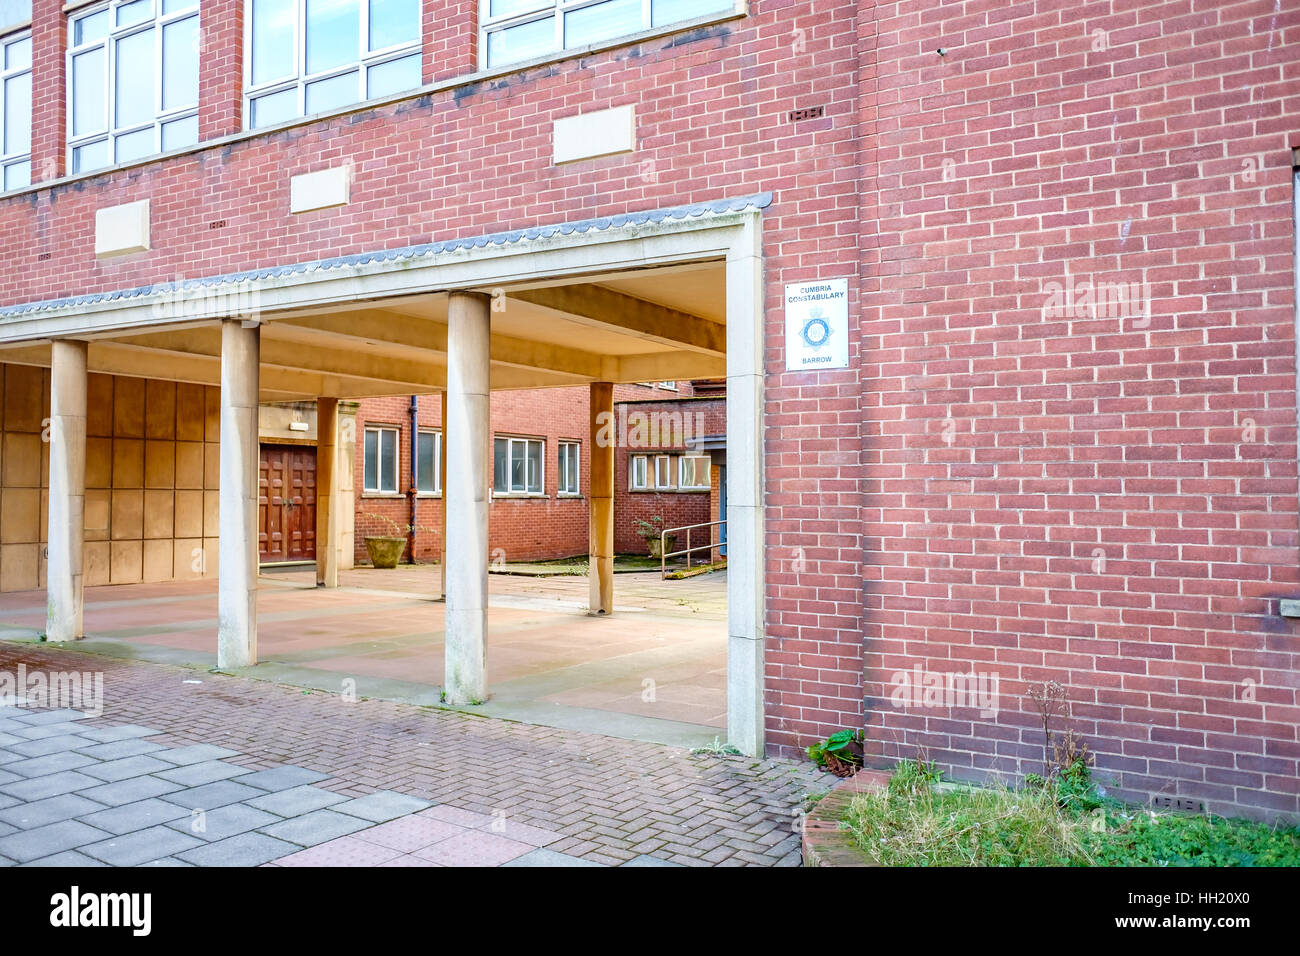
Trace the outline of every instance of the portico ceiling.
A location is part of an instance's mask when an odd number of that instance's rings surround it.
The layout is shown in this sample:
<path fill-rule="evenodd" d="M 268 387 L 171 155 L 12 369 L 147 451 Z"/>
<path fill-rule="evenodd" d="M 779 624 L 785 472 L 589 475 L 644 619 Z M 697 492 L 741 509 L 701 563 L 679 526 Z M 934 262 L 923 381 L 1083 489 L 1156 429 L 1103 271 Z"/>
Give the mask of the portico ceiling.
<path fill-rule="evenodd" d="M 621 383 L 723 376 L 725 372 L 725 262 L 707 262 L 684 266 L 634 270 L 549 283 L 539 282 L 480 290 L 492 296 L 491 387 L 499 390 L 581 385 L 600 380 Z M 448 294 L 427 293 L 257 314 L 261 327 L 261 400 L 266 401 L 308 400 L 321 396 L 348 398 L 429 393 L 446 387 Z M 215 385 L 220 381 L 220 320 L 202 319 L 87 334 L 89 371 Z M 49 366 L 49 343 L 0 343 L 0 362 Z"/>

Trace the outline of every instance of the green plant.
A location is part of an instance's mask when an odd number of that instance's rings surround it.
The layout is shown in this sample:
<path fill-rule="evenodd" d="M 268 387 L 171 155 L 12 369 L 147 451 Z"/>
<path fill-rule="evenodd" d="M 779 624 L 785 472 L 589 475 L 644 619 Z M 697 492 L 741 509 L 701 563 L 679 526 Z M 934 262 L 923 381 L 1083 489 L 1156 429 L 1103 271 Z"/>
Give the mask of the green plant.
<path fill-rule="evenodd" d="M 421 531 L 437 535 L 437 529 L 406 523 L 400 523 L 388 516 L 380 513 L 364 512 L 363 517 L 372 518 L 384 523 L 394 531 L 394 537 L 408 537 L 411 533 Z"/>
<path fill-rule="evenodd" d="M 863 753 L 864 735 L 862 731 L 848 730 L 841 730 L 829 736 L 826 740 L 813 744 L 806 748 L 806 752 L 811 760 L 823 769 L 828 770 L 839 776 L 850 776 L 863 766 Z"/>
<path fill-rule="evenodd" d="M 712 744 L 691 749 L 690 754 L 695 755 L 730 756 L 742 755 L 742 751 L 728 743 L 723 743 L 719 737 L 715 737 Z"/>

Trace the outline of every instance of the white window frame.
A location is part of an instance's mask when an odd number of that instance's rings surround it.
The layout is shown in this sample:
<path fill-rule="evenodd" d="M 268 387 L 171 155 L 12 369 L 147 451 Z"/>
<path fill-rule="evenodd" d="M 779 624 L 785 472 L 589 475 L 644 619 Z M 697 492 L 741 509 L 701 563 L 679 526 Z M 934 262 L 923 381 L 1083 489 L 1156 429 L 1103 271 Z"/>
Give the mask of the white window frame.
<path fill-rule="evenodd" d="M 182 9 L 164 14 L 161 0 L 152 0 L 153 16 L 120 28 L 115 26 L 117 9 L 134 0 L 112 0 L 76 11 L 67 17 L 67 50 L 65 58 L 67 155 L 68 168 L 72 173 L 91 172 L 117 165 L 116 142 L 121 137 L 152 128 L 154 135 L 153 152 L 123 162 L 136 162 L 163 152 L 162 131 L 164 125 L 178 120 L 197 119 L 199 102 L 163 111 L 163 32 L 165 26 L 195 16 L 201 17 L 201 0 L 193 0 Z M 122 39 L 152 28 L 154 32 L 154 105 L 152 121 L 123 128 L 116 127 L 115 106 L 117 46 Z M 75 94 L 73 64 L 74 58 L 98 47 L 104 48 L 105 69 L 103 86 L 105 127 L 96 131 L 73 136 Z M 102 38 L 76 46 L 74 42 L 78 22 L 107 10 L 110 25 Z M 107 161 L 104 165 L 78 168 L 75 163 L 76 150 L 105 140 L 107 147 Z M 197 35 L 201 36 L 201 21 Z"/>
<path fill-rule="evenodd" d="M 370 495 L 396 496 L 400 494 L 400 470 L 401 454 L 400 449 L 401 429 L 390 426 L 375 425 L 365 427 L 363 438 L 363 493 Z M 365 458 L 367 451 L 365 437 L 372 432 L 378 434 L 377 447 L 378 460 L 376 470 L 377 486 L 373 487 L 366 484 L 366 477 L 368 470 Z M 385 476 L 383 446 L 383 436 L 385 432 L 393 434 L 392 489 L 385 488 Z"/>
<path fill-rule="evenodd" d="M 649 480 L 650 476 L 649 455 L 645 454 L 631 455 L 629 463 L 629 488 L 633 491 L 641 491 L 650 490 Z M 638 478 L 638 465 L 640 465 L 640 475 Z"/>
<path fill-rule="evenodd" d="M 494 435 L 493 448 L 493 497 L 541 497 L 545 495 L 546 483 L 545 467 L 546 459 L 546 442 L 544 438 L 532 436 Z M 496 489 L 495 476 L 495 454 L 497 441 L 506 441 L 508 445 L 506 468 L 507 490 Z M 527 472 L 528 448 L 532 443 L 540 446 L 540 453 L 537 457 L 539 470 L 538 490 L 528 490 L 529 485 Z M 518 447 L 522 447 L 525 464 L 525 479 L 523 488 L 514 488 L 512 481 L 514 456 Z"/>
<path fill-rule="evenodd" d="M 557 468 L 557 494 L 568 497 L 577 497 L 581 495 L 581 442 L 572 440 L 562 440 L 558 443 Z M 566 473 L 565 459 L 570 452 L 572 456 L 570 473 Z M 571 487 L 566 487 L 558 482 L 562 482 L 567 478 L 571 479 Z"/>
<path fill-rule="evenodd" d="M 296 13 L 294 35 L 294 64 L 291 72 L 257 86 L 253 86 L 253 0 L 244 0 L 244 48 L 243 103 L 244 125 L 245 130 L 272 128 L 275 124 L 253 127 L 253 102 L 260 98 L 296 88 L 297 98 L 294 121 L 306 116 L 306 90 L 309 85 L 357 70 L 358 77 L 358 98 L 347 107 L 359 105 L 372 98 L 367 96 L 370 69 L 385 63 L 423 52 L 423 4 L 427 0 L 422 0 L 419 29 L 413 42 L 394 45 L 381 50 L 369 52 L 369 0 L 359 0 L 360 22 L 358 55 L 356 60 L 312 74 L 306 73 L 306 28 L 307 0 L 296 0 Z"/>
<path fill-rule="evenodd" d="M 678 489 L 682 491 L 700 491 L 711 490 L 711 460 L 710 456 L 694 455 L 681 455 L 678 460 Z M 689 462 L 703 462 L 705 482 L 701 484 L 694 482 L 687 482 L 686 477 Z M 690 466 L 694 477 L 698 478 L 700 469 L 696 466 Z"/>
<path fill-rule="evenodd" d="M 25 41 L 31 46 L 31 31 L 27 29 L 0 37 L 0 192 L 24 188 L 31 184 L 31 144 L 33 117 L 30 110 L 28 117 L 28 149 L 24 152 L 5 152 L 4 136 L 6 123 L 4 91 L 7 83 L 24 75 L 32 76 L 32 59 L 29 55 L 28 64 L 24 67 L 7 68 L 9 48 Z M 27 166 L 26 181 L 16 180 L 11 186 L 9 182 L 10 170 L 23 165 Z"/>
<path fill-rule="evenodd" d="M 676 392 L 679 391 L 678 383 L 675 381 L 663 381 L 656 383 L 660 389 Z"/>
<path fill-rule="evenodd" d="M 480 0 L 480 43 L 479 64 L 482 69 L 496 68 L 489 60 L 490 39 L 492 35 L 511 28 L 551 17 L 555 18 L 555 41 L 552 48 L 534 57 L 510 61 L 500 65 L 504 68 L 548 56 L 560 56 L 568 50 L 585 48 L 588 44 L 566 46 L 564 34 L 565 14 L 602 3 L 607 0 L 536 0 L 525 9 L 508 15 L 491 16 L 491 0 Z M 624 36 L 632 36 L 658 29 L 669 30 L 677 24 L 733 15 L 744 10 L 744 0 L 732 0 L 730 9 L 720 9 L 655 27 L 653 23 L 654 0 L 642 0 L 642 16 L 640 26 Z M 611 37 L 599 43 L 617 44 L 621 37 Z"/>
<path fill-rule="evenodd" d="M 664 454 L 651 455 L 653 461 L 652 474 L 652 487 L 656 490 L 664 491 L 676 489 L 676 470 L 674 466 L 674 455 Z M 660 482 L 660 466 L 662 462 L 668 481 Z"/>
<path fill-rule="evenodd" d="M 441 484 L 442 442 L 441 430 L 421 428 L 417 433 L 417 464 L 416 468 L 417 488 L 417 494 L 429 496 L 440 496 L 443 490 Z M 420 488 L 418 482 L 418 475 L 419 441 L 427 437 L 432 437 L 434 442 L 432 475 L 433 483 L 433 489 Z"/>

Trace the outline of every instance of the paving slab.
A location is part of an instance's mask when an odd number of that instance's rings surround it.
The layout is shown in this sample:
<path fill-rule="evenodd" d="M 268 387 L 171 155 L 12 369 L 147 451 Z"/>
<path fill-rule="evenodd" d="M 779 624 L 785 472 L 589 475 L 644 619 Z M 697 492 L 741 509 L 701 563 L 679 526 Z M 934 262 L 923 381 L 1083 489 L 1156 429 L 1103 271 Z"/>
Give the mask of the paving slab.
<path fill-rule="evenodd" d="M 439 820 L 415 815 L 409 815 L 357 832 L 354 837 L 405 853 L 410 853 L 452 836 L 465 832 L 465 828 Z"/>
<path fill-rule="evenodd" d="M 246 801 L 251 806 L 285 817 L 297 816 L 340 803 L 348 800 L 344 795 L 312 786 L 300 786 L 267 795 L 255 795 Z"/>
<path fill-rule="evenodd" d="M 22 864 L 23 866 L 37 867 L 78 868 L 96 867 L 101 868 L 108 866 L 103 862 L 73 850 L 66 850 Z"/>
<path fill-rule="evenodd" d="M 183 790 L 181 785 L 155 776 L 145 775 L 82 790 L 80 794 L 99 803 L 111 806 L 116 806 Z"/>
<path fill-rule="evenodd" d="M 304 768 L 287 765 L 253 772 L 239 778 L 240 783 L 271 792 L 275 792 L 315 783 L 329 778 L 326 774 Z"/>
<path fill-rule="evenodd" d="M 82 772 L 109 783 L 150 774 L 155 774 L 159 771 L 169 769 L 171 765 L 167 764 L 148 755 L 138 755 L 104 762 L 82 768 Z"/>
<path fill-rule="evenodd" d="M 170 767 L 157 772 L 158 776 L 186 786 L 193 787 L 224 780 L 250 773 L 249 769 L 219 760 L 206 760 L 179 767 Z"/>
<path fill-rule="evenodd" d="M 21 830 L 7 836 L 0 837 L 0 854 L 21 863 L 41 858 L 65 850 L 77 848 L 102 838 L 106 832 L 74 820 L 65 820 L 34 828 Z"/>
<path fill-rule="evenodd" d="M 165 795 L 166 800 L 189 810 L 199 809 L 209 811 L 231 804 L 250 801 L 254 798 L 261 796 L 264 792 L 230 780 L 220 780 L 215 782 L 176 791 Z"/>
<path fill-rule="evenodd" d="M 499 866 L 534 850 L 529 844 L 512 840 L 481 830 L 469 830 L 420 850 L 414 851 L 413 855 L 446 866 L 494 867 Z"/>
<path fill-rule="evenodd" d="M 366 867 L 376 866 L 402 855 L 401 851 L 357 839 L 352 836 L 343 836 L 275 860 L 280 866 L 293 867 Z"/>
<path fill-rule="evenodd" d="M 31 829 L 105 809 L 102 804 L 74 793 L 68 793 L 31 802 L 20 802 L 0 810 L 0 821 L 21 829 Z"/>
<path fill-rule="evenodd" d="M 295 852 L 299 848 L 294 844 L 279 840 L 262 833 L 251 832 L 241 834 L 180 853 L 179 858 L 196 866 L 248 867 L 261 865 Z"/>
<path fill-rule="evenodd" d="M 430 801 L 391 791 L 381 791 L 337 804 L 331 809 L 377 823 L 388 821 L 430 807 Z"/>
<path fill-rule="evenodd" d="M 84 756 L 71 751 L 65 751 L 38 757 L 33 757 L 7 763 L 3 768 L 8 772 L 31 778 L 43 777 L 63 771 L 76 770 L 81 768 L 92 767 L 98 763 L 94 758 Z"/>
<path fill-rule="evenodd" d="M 359 817 L 335 812 L 330 809 L 319 809 L 301 816 L 294 817 L 264 828 L 260 831 L 270 836 L 306 847 L 317 845 L 367 827 L 367 821 Z"/>
<path fill-rule="evenodd" d="M 83 720 L 95 715 L 84 712 L 68 709 L 57 709 L 55 710 L 19 710 L 9 717 L 8 719 L 31 726 Z"/>
<path fill-rule="evenodd" d="M 83 822 L 116 835 L 120 835 L 184 818 L 188 821 L 190 814 L 183 808 L 156 798 L 142 800 L 84 814 L 77 818 Z"/>
<path fill-rule="evenodd" d="M 262 811 L 242 803 L 236 803 L 197 815 L 193 814 L 184 819 L 176 819 L 167 824 L 173 828 L 208 842 L 215 842 L 250 831 L 281 822 L 281 818 L 274 814 Z"/>
<path fill-rule="evenodd" d="M 81 735 L 93 741 L 104 743 L 133 738 L 140 738 L 159 735 L 163 732 L 156 729 L 133 724 L 125 724 L 118 726 L 105 726 L 93 727 L 80 731 Z"/>
<path fill-rule="evenodd" d="M 160 757 L 166 752 L 162 745 L 138 738 L 130 738 L 104 743 L 99 743 L 80 737 L 86 743 L 76 748 L 77 752 L 101 760 L 110 761 L 145 754 L 161 752 Z"/>
<path fill-rule="evenodd" d="M 8 751 L 30 758 L 39 757 L 78 749 L 92 742 L 79 735 L 63 734 L 46 737 L 26 740 L 7 746 Z"/>
<path fill-rule="evenodd" d="M 682 864 L 650 855 L 646 854 L 642 854 L 621 864 L 622 867 L 634 867 L 638 868 L 647 867 L 681 867 Z"/>
<path fill-rule="evenodd" d="M 17 798 L 22 801 L 33 801 L 70 792 L 85 790 L 103 782 L 76 771 L 67 771 L 28 779 L 0 786 L 0 792 Z"/>
<path fill-rule="evenodd" d="M 156 826 L 78 847 L 81 851 L 114 866 L 136 866 L 176 854 L 200 845 L 202 841 L 164 826 Z"/>

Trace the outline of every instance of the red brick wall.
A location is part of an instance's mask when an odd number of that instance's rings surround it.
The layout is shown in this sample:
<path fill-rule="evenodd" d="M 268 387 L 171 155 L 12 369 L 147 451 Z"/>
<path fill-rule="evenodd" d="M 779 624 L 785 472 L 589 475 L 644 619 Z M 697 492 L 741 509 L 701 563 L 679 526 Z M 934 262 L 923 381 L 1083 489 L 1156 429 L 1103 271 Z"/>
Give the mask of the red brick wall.
<path fill-rule="evenodd" d="M 200 7 L 200 96 L 199 123 L 201 140 L 213 139 L 238 132 L 242 127 L 242 98 L 244 67 L 243 47 L 245 0 L 202 0 Z"/>
<path fill-rule="evenodd" d="M 63 175 L 66 169 L 65 80 L 65 61 L 67 46 L 67 32 L 60 0 L 33 0 L 32 23 L 33 62 L 32 79 L 32 104 L 31 177 L 33 183 L 53 180 Z M 7 235 L 1 247 L 12 250 L 12 236 Z M 3 217 L 8 218 L 12 213 L 5 209 Z"/>
<path fill-rule="evenodd" d="M 863 49 L 876 66 L 861 98 L 871 136 L 864 141 L 862 405 L 866 470 L 866 693 L 874 752 L 888 758 L 922 747 L 961 776 L 1028 771 L 1042 758 L 1041 729 L 1022 698 L 1029 683 L 1052 678 L 1067 686 L 1075 726 L 1097 754 L 1097 771 L 1124 792 L 1166 791 L 1256 810 L 1297 811 L 1297 644 L 1295 624 L 1278 616 L 1277 598 L 1297 594 L 1296 429 L 1289 148 L 1300 144 L 1300 15 L 1267 2 L 927 3 L 876 3 L 879 39 Z M 890 703 L 891 677 L 918 665 L 929 671 L 997 672 L 1002 711 L 990 719 L 971 707 L 902 709 Z M 1069 310 L 1052 303 L 1051 284 L 1070 280 L 1146 283 L 1148 312 Z M 824 402 L 808 405 L 798 422 L 839 411 Z"/>

